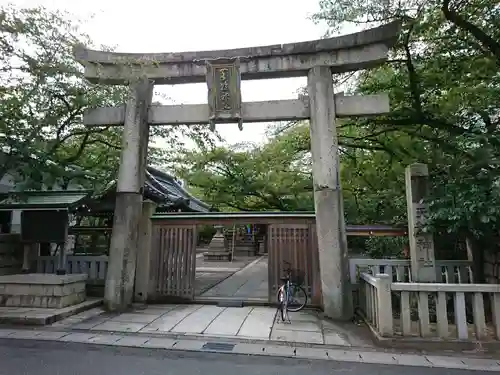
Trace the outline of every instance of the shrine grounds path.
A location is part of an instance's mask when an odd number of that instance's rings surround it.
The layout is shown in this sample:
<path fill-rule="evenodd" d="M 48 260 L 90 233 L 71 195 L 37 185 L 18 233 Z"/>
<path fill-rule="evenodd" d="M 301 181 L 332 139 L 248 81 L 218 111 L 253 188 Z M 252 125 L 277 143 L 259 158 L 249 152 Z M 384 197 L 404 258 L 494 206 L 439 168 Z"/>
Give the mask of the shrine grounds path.
<path fill-rule="evenodd" d="M 268 302 L 268 259 L 266 255 L 262 257 L 248 257 L 235 262 L 239 269 L 217 283 L 212 286 L 201 294 L 202 297 L 222 297 L 245 300 L 258 299 Z M 199 273 L 204 269 L 197 266 L 197 280 Z M 243 264 L 243 266 L 238 265 Z"/>
<path fill-rule="evenodd" d="M 267 257 L 262 259 L 263 266 L 259 267 L 254 263 L 258 263 L 261 257 L 239 256 L 232 262 L 218 261 L 204 261 L 202 253 L 198 253 L 196 258 L 195 296 L 222 297 L 260 297 L 267 300 Z M 255 268 L 259 268 L 260 272 L 252 272 Z"/>
<path fill-rule="evenodd" d="M 424 372 L 428 375 L 473 375 L 488 374 L 492 372 L 453 369 L 447 368 L 418 367 L 333 361 L 305 360 L 286 358 L 259 357 L 233 354 L 171 351 L 143 348 L 110 347 L 87 344 L 24 340 L 0 339 L 0 375 L 105 375 L 165 375 L 199 375 L 258 375 L 262 374 L 285 375 L 334 375 L 339 374 L 362 375 L 400 375 L 403 370 L 406 375 L 420 375 Z"/>

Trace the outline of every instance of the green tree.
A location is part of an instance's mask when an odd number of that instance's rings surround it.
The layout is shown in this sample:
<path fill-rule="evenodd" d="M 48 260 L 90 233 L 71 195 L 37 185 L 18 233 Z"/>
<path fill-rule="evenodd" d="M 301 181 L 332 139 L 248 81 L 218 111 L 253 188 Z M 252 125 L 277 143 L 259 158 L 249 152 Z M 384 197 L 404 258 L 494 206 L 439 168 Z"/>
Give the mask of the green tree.
<path fill-rule="evenodd" d="M 82 122 L 83 112 L 89 108 L 122 105 L 126 100 L 127 88 L 123 86 L 108 86 L 91 84 L 84 79 L 82 67 L 73 58 L 72 49 L 75 44 L 83 44 L 90 47 L 107 49 L 102 46 L 95 46 L 89 37 L 80 31 L 79 25 L 70 14 L 50 11 L 43 8 L 20 8 L 10 5 L 0 8 L 0 141 L 1 149 L 0 178 L 8 171 L 28 183 L 27 188 L 39 188 L 45 183 L 49 185 L 57 179 L 65 183 L 76 180 L 88 186 L 105 184 L 115 177 L 118 168 L 121 145 L 121 127 L 85 127 Z M 166 156 L 186 149 L 186 139 L 201 144 L 211 143 L 216 137 L 206 127 L 168 126 L 152 128 L 149 152 L 150 164 L 162 165 Z M 155 144 L 161 139 L 161 147 Z"/>
<path fill-rule="evenodd" d="M 434 186 L 430 229 L 441 235 L 436 237 L 438 241 L 449 233 L 456 238 L 466 238 L 477 244 L 497 244 L 498 181 L 497 168 L 500 153 L 498 133 L 499 109 L 497 104 L 499 91 L 498 74 L 499 7 L 496 2 L 473 0 L 465 2 L 447 1 L 407 1 L 391 3 L 376 0 L 340 1 L 322 0 L 320 4 L 321 10 L 313 18 L 328 22 L 333 32 L 347 23 L 364 28 L 397 19 L 403 20 L 402 34 L 386 66 L 360 74 L 356 87 L 359 93 L 389 92 L 392 109 L 390 115 L 353 122 L 351 126 L 374 142 L 381 143 L 402 162 L 418 161 L 430 164 Z M 475 253 L 479 259 L 485 246 L 476 246 Z M 403 137 L 410 137 L 411 143 L 398 141 Z M 453 241 L 448 241 L 441 246 L 453 247 Z M 496 245 L 489 245 L 490 249 L 496 251 Z"/>
<path fill-rule="evenodd" d="M 286 211 L 314 209 L 309 127 L 307 121 L 289 126 L 276 126 L 269 129 L 269 139 L 262 145 L 243 144 L 233 147 L 218 147 L 213 149 L 193 151 L 178 160 L 177 173 L 208 200 L 220 208 L 226 206 L 241 210 L 281 210 Z M 400 223 L 406 219 L 400 214 L 405 211 L 404 168 L 394 157 L 354 132 L 354 127 L 339 127 L 341 150 L 341 174 L 347 218 L 350 224 Z"/>
<path fill-rule="evenodd" d="M 286 211 L 313 210 L 312 185 L 308 140 L 308 128 L 304 126 L 297 126 L 271 139 L 268 143 L 259 146 L 243 144 L 232 147 L 201 148 L 185 154 L 177 160 L 177 173 L 187 181 L 189 185 L 201 191 L 205 199 L 220 209 L 253 210 L 277 210 Z"/>

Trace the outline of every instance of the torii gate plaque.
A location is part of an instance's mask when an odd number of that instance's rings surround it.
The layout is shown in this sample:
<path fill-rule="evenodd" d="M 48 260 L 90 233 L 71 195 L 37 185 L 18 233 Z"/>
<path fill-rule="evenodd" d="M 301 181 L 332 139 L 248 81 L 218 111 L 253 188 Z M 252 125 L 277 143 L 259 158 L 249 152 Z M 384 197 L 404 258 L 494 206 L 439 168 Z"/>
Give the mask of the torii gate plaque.
<path fill-rule="evenodd" d="M 240 130 L 242 130 L 241 101 L 241 77 L 239 69 L 239 58 L 234 59 L 224 59 L 206 62 L 207 72 L 208 100 L 208 104 L 210 112 L 209 119 L 211 129 L 214 130 L 216 122 L 237 122 Z"/>
<path fill-rule="evenodd" d="M 356 96 L 334 95 L 332 74 L 371 68 L 382 64 L 387 58 L 388 51 L 396 41 L 400 30 L 400 22 L 396 22 L 350 35 L 307 42 L 229 50 L 154 54 L 133 54 L 93 51 L 81 46 L 75 47 L 75 56 L 85 67 L 85 77 L 91 81 L 112 84 L 129 84 L 131 95 L 125 107 L 94 109 L 85 115 L 84 122 L 87 126 L 124 125 L 123 147 L 118 182 L 117 199 L 105 293 L 105 306 L 112 311 L 122 309 L 131 303 L 138 241 L 133 229 L 138 227 L 141 210 L 141 191 L 145 170 L 145 148 L 147 144 L 147 127 L 151 125 L 206 124 L 237 122 L 241 130 L 241 122 L 265 122 L 310 119 L 311 150 L 313 161 L 314 194 L 323 305 L 326 316 L 339 319 L 350 318 L 346 238 L 339 170 L 338 146 L 336 118 L 344 116 L 363 116 L 380 114 L 389 112 L 388 95 Z M 308 76 L 308 96 L 302 99 L 241 103 L 240 79 L 284 78 Z M 209 86 L 209 104 L 186 105 L 150 106 L 153 84 L 199 83 L 205 81 Z"/>

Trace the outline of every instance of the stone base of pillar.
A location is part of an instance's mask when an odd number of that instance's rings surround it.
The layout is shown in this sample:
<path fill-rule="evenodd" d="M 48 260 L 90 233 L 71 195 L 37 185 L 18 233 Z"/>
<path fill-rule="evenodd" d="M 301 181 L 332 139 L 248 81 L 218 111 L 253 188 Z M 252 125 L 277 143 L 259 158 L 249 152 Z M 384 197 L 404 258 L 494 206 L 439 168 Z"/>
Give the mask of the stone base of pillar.
<path fill-rule="evenodd" d="M 264 241 L 265 240 L 259 240 L 258 245 L 258 255 L 261 255 L 266 254 L 266 247 Z"/>
<path fill-rule="evenodd" d="M 142 211 L 139 232 L 139 240 L 135 275 L 134 302 L 137 302 L 145 304 L 148 298 L 150 271 L 150 267 L 152 236 L 152 223 L 151 218 L 155 212 L 156 208 L 156 203 L 149 201 L 143 201 Z"/>
<path fill-rule="evenodd" d="M 341 197 L 340 190 L 329 189 L 314 192 L 316 207 L 316 229 L 319 241 L 330 244 L 328 247 L 324 245 L 318 249 L 319 253 L 319 261 L 323 304 L 325 316 L 339 321 L 352 319 L 352 315 L 349 315 L 350 308 L 345 304 L 349 302 L 347 295 L 348 291 L 346 280 L 346 271 L 347 267 L 346 262 L 347 247 L 345 233 L 343 229 L 342 205 L 340 201 Z M 321 207 L 331 207 L 330 210 L 321 209 Z"/>
<path fill-rule="evenodd" d="M 137 250 L 138 244 L 138 232 L 140 220 L 142 212 L 142 194 L 136 193 L 123 193 L 117 193 L 111 242 L 110 246 L 108 267 L 105 287 L 104 304 L 105 309 L 109 311 L 122 311 L 127 309 L 132 303 L 135 274 Z"/>

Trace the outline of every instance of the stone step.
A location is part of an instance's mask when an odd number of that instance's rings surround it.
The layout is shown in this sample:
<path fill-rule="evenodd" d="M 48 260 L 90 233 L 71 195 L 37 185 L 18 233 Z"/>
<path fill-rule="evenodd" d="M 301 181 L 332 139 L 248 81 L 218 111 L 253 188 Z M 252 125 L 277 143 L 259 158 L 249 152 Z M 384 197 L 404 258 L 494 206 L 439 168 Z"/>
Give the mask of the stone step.
<path fill-rule="evenodd" d="M 215 252 L 210 252 L 210 251 L 204 253 L 204 260 L 207 261 L 231 261 L 232 257 L 232 253 L 228 251 L 222 252 L 219 251 Z"/>
<path fill-rule="evenodd" d="M 83 274 L 59 275 L 51 274 L 26 274 L 6 275 L 0 277 L 0 301 L 3 306 L 12 307 L 47 308 L 63 308 L 81 303 L 85 301 L 86 295 L 85 291 L 87 275 Z"/>
<path fill-rule="evenodd" d="M 242 255 L 248 256 L 252 256 L 257 252 L 253 249 L 249 250 L 242 250 L 238 251 L 236 249 L 234 252 L 235 256 Z"/>

